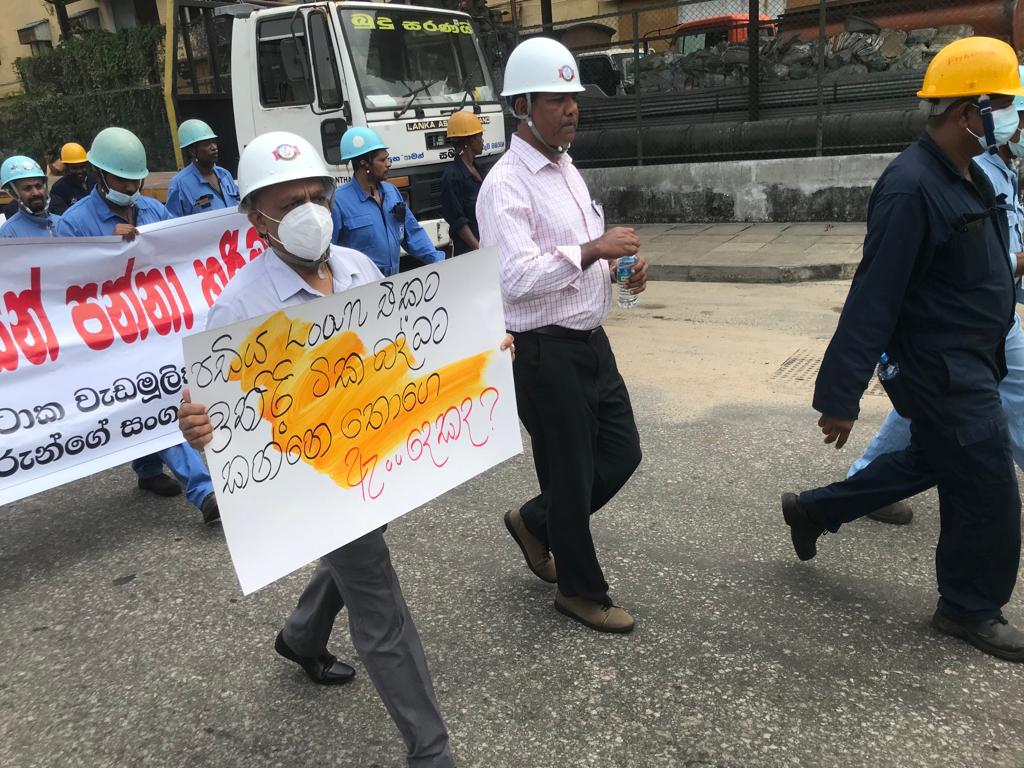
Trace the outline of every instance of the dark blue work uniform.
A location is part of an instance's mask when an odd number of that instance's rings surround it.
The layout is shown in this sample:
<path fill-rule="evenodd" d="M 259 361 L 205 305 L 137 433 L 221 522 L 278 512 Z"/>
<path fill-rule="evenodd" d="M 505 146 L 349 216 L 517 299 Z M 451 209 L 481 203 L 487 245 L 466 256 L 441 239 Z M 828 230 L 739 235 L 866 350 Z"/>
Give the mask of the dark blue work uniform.
<path fill-rule="evenodd" d="M 462 227 L 468 226 L 479 242 L 479 228 L 476 215 L 476 202 L 482 184 L 483 172 L 478 168 L 481 178 L 475 177 L 461 157 L 457 157 L 445 168 L 441 182 L 441 192 L 442 214 L 449 226 L 449 230 L 454 249 L 454 255 L 459 255 L 473 250 L 458 234 Z"/>
<path fill-rule="evenodd" d="M 880 178 L 870 199 L 864 252 L 836 330 L 819 370 L 813 402 L 815 409 L 834 418 L 857 419 L 860 399 L 883 351 L 899 366 L 899 374 L 885 385 L 899 414 L 911 419 L 911 445 L 906 450 L 883 455 L 848 480 L 800 494 L 800 504 L 832 530 L 877 509 L 937 484 L 940 502 L 941 531 L 935 557 L 941 612 L 959 622 L 979 622 L 999 616 L 1015 585 L 1020 555 L 1020 501 L 1005 417 L 997 388 L 1005 373 L 1004 341 L 1015 313 L 1014 281 L 1008 259 L 1007 215 L 983 170 L 971 162 L 969 184 L 930 136 L 924 136 L 893 161 Z"/>

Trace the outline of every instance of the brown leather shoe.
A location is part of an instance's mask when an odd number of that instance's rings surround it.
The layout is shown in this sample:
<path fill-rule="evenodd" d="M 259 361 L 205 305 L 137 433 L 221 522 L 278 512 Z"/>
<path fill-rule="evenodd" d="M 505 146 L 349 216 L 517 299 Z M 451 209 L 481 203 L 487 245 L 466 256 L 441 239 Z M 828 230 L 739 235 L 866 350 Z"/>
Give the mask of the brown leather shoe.
<path fill-rule="evenodd" d="M 576 597 L 566 597 L 556 590 L 554 605 L 557 610 L 564 615 L 596 631 L 610 633 L 629 633 L 634 629 L 635 619 L 624 609 L 615 605 L 609 606 L 582 598 Z"/>
<path fill-rule="evenodd" d="M 520 548 L 530 570 L 539 578 L 549 583 L 557 583 L 555 563 L 553 557 L 543 543 L 526 528 L 518 508 L 505 512 L 504 521 L 507 529 Z"/>

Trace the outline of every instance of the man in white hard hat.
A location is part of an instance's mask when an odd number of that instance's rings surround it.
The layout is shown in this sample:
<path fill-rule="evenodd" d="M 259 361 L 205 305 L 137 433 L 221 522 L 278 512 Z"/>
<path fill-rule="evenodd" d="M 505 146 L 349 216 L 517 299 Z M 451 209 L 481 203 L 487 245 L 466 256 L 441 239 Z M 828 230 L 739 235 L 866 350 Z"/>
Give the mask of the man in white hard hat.
<path fill-rule="evenodd" d="M 387 710 L 399 729 L 408 749 L 408 766 L 418 768 L 448 768 L 453 765 L 448 734 L 439 709 L 422 644 L 405 601 L 381 530 L 377 530 L 324 556 L 275 642 L 278 654 L 300 665 L 316 684 L 335 685 L 351 682 L 356 672 L 327 651 L 327 644 L 336 616 L 347 605 L 352 641 Z M 332 245 L 331 199 L 335 185 L 328 167 L 311 144 L 294 133 L 272 132 L 256 137 L 245 149 L 239 163 L 240 208 L 271 247 L 239 271 L 217 299 L 208 316 L 207 328 L 214 328 L 264 314 L 382 279 L 381 273 L 369 258 L 355 250 Z M 187 389 L 180 413 L 180 428 L 191 446 L 200 449 L 212 440 L 212 425 L 204 405 L 190 402 Z"/>
<path fill-rule="evenodd" d="M 625 610 L 612 604 L 590 532 L 589 516 L 605 505 L 629 479 L 641 460 L 640 444 L 629 397 L 601 323 L 611 304 L 615 260 L 639 252 L 639 239 L 633 229 L 617 227 L 606 231 L 602 211 L 566 152 L 574 138 L 579 115 L 576 94 L 582 92 L 575 60 L 566 48 L 550 38 L 533 38 L 517 46 L 507 61 L 504 92 L 519 123 L 508 150 L 484 180 L 476 206 L 481 246 L 499 246 L 499 268 L 507 327 L 515 335 L 518 349 L 514 370 L 519 415 L 531 437 L 540 495 L 505 514 L 505 524 L 536 577 L 557 585 L 554 606 L 559 612 L 597 631 L 623 633 L 633 630 L 634 618 Z M 626 285 L 636 294 L 646 289 L 647 264 L 640 256 Z"/>

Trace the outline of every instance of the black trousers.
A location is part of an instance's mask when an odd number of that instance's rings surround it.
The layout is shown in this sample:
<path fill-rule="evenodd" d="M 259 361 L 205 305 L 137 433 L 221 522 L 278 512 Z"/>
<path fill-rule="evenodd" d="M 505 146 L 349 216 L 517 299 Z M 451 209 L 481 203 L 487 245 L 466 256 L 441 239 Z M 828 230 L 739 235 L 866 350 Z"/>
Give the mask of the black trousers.
<path fill-rule="evenodd" d="M 619 491 L 642 460 L 639 438 L 627 389 L 618 370 L 606 333 L 599 327 L 587 341 L 568 340 L 529 332 L 516 333 L 516 357 L 513 366 L 519 415 L 531 438 L 540 493 L 520 508 L 526 528 L 549 546 L 556 563 L 560 593 L 608 603 L 608 588 L 595 551 L 589 523 L 589 516 L 601 508 Z"/>
<path fill-rule="evenodd" d="M 1021 540 L 1020 514 L 1021 504 L 1005 417 L 997 395 L 988 414 L 959 429 L 922 418 L 914 418 L 911 423 L 911 445 L 907 449 L 878 457 L 867 467 L 847 480 L 802 493 L 799 502 L 831 531 L 870 512 L 937 485 L 940 504 L 940 535 L 935 557 L 940 611 L 958 621 L 980 621 L 998 616 L 1013 592 L 1018 572 Z"/>

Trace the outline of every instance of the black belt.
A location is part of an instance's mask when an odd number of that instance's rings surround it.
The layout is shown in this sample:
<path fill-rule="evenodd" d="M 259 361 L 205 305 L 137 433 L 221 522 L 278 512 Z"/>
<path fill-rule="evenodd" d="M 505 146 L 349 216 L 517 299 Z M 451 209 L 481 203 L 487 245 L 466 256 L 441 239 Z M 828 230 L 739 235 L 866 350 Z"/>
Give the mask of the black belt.
<path fill-rule="evenodd" d="M 601 326 L 591 330 L 579 330 L 571 329 L 556 325 L 547 325 L 526 331 L 522 331 L 518 332 L 510 331 L 513 335 L 522 334 L 538 334 L 563 339 L 581 342 L 588 342 L 594 334 L 601 330 Z"/>

